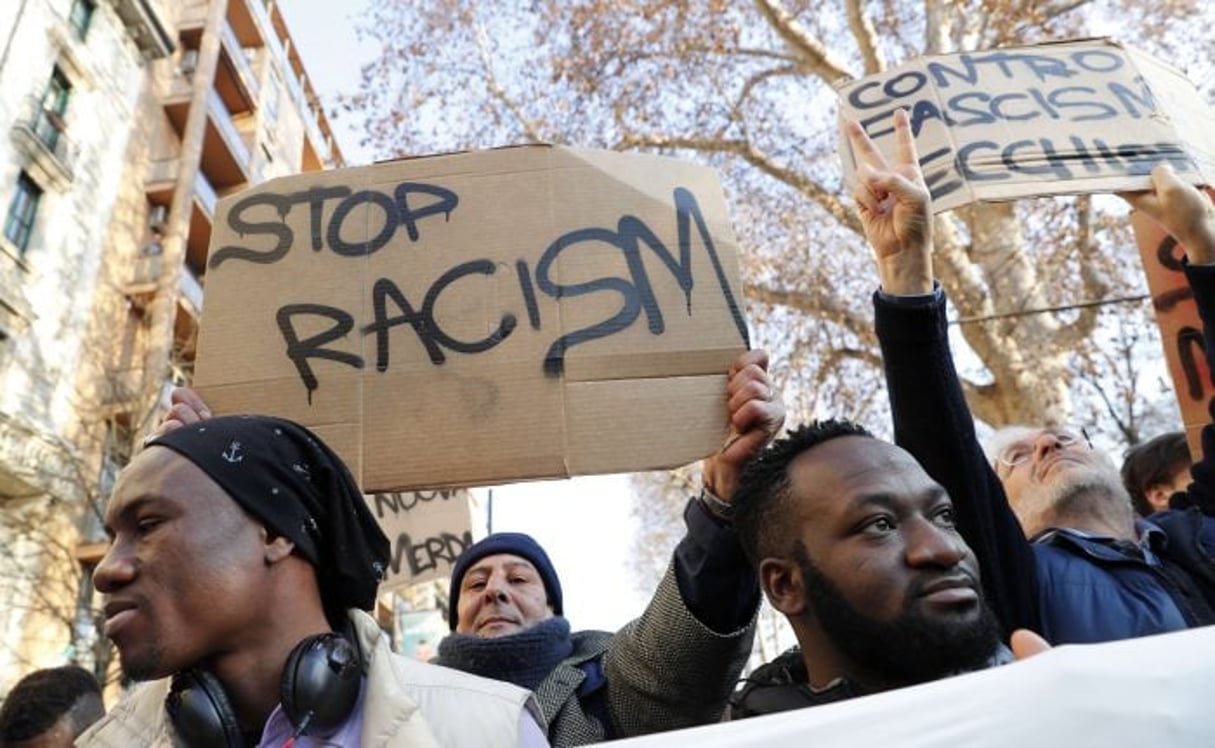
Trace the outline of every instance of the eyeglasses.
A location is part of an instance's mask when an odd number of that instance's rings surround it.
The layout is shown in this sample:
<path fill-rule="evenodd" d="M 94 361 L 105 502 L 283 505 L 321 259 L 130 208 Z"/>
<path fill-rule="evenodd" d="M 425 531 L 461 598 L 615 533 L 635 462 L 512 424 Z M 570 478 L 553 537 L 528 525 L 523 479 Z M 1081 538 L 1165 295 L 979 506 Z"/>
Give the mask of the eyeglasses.
<path fill-rule="evenodd" d="M 1091 450 L 1092 444 L 1086 430 L 1081 427 L 1079 436 L 1072 431 L 1060 430 L 1056 431 L 1048 430 L 1028 439 L 1013 444 L 1004 449 L 996 458 L 998 463 L 1006 468 L 1011 469 L 1027 462 L 1033 455 L 1036 443 L 1043 433 L 1051 435 L 1059 448 L 1067 448 L 1078 444 L 1082 441 Z"/>

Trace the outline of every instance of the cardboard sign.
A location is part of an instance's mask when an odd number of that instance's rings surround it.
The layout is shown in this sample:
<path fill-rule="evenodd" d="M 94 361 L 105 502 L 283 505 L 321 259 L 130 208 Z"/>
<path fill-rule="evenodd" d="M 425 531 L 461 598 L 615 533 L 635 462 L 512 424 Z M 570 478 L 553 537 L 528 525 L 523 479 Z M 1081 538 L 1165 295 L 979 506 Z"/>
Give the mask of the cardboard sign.
<path fill-rule="evenodd" d="M 1185 248 L 1164 231 L 1162 227 L 1149 217 L 1136 210 L 1130 217 L 1146 274 L 1167 363 L 1182 416 L 1190 452 L 1196 463 L 1201 457 L 1201 429 L 1211 421 L 1211 407 L 1215 400 L 1215 383 L 1207 364 L 1202 324 L 1192 292 L 1185 278 L 1182 261 L 1185 256 Z"/>
<path fill-rule="evenodd" d="M 1089 193 L 1148 188 L 1151 168 L 1166 161 L 1194 184 L 1215 183 L 1215 118 L 1205 100 L 1179 71 L 1149 56 L 1109 40 L 1099 39 L 925 57 L 873 76 L 838 85 L 841 121 L 857 119 L 888 159 L 894 155 L 893 114 L 899 108 L 909 112 L 920 162 L 936 213 L 981 200 L 1006 200 L 1032 196 Z M 845 182 L 851 187 L 855 181 L 856 161 L 846 137 L 840 136 Z"/>
<path fill-rule="evenodd" d="M 691 462 L 718 449 L 726 436 L 724 385 L 730 361 L 746 344 L 736 241 L 729 226 L 720 182 L 707 167 L 661 157 L 544 146 L 530 146 L 423 158 L 272 180 L 219 202 L 211 246 L 194 386 L 217 413 L 256 412 L 285 416 L 314 428 L 346 461 L 366 491 L 483 485 L 535 478 L 667 468 Z"/>
<path fill-rule="evenodd" d="M 391 544 L 391 552 L 388 575 L 378 588 L 381 593 L 451 575 L 451 570 L 458 556 L 473 543 L 470 492 L 465 489 L 443 489 L 434 491 L 375 493 L 364 497 Z"/>

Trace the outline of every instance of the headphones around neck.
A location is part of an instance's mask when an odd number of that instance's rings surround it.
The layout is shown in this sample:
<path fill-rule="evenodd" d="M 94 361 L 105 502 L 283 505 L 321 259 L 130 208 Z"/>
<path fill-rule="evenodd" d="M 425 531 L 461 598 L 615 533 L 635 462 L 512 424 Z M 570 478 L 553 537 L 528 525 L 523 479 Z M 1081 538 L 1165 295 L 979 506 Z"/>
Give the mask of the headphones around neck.
<path fill-rule="evenodd" d="M 351 714 L 360 693 L 362 668 L 358 651 L 348 638 L 335 633 L 328 633 L 308 637 L 295 646 L 285 662 L 280 690 L 280 704 L 298 737 L 313 729 L 325 731 L 337 727 Z M 239 726 L 235 713 L 218 678 L 206 670 L 195 668 L 177 674 L 173 679 L 165 706 L 174 728 L 188 747 L 226 746 L 230 748 L 243 748 L 247 741 Z"/>

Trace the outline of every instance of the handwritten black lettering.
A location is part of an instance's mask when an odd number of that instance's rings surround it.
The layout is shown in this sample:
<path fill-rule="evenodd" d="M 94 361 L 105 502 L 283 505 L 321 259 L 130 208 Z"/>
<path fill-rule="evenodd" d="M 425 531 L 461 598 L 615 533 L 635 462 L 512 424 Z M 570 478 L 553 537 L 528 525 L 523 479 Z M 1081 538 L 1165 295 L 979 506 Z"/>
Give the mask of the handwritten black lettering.
<path fill-rule="evenodd" d="M 410 575 L 417 576 L 427 571 L 438 569 L 440 561 L 451 566 L 462 552 L 472 545 L 471 531 L 466 531 L 459 535 L 448 532 L 442 532 L 435 536 L 423 539 L 415 543 L 408 533 L 401 532 L 396 539 L 393 556 L 389 566 L 395 574 L 401 574 L 403 561 L 407 564 Z"/>
<path fill-rule="evenodd" d="M 228 213 L 228 225 L 243 238 L 248 234 L 256 235 L 269 235 L 277 237 L 277 243 L 272 250 L 262 252 L 239 246 L 225 246 L 217 249 L 211 256 L 207 266 L 211 269 L 215 269 L 228 259 L 237 259 L 259 264 L 270 264 L 276 262 L 286 255 L 292 244 L 294 237 L 292 230 L 282 221 L 291 208 L 293 197 L 270 193 L 259 193 L 244 198 L 237 202 Z M 244 219 L 245 212 L 264 205 L 277 209 L 280 220 L 276 222 L 250 222 Z"/>
<path fill-rule="evenodd" d="M 313 391 L 318 388 L 319 382 L 309 362 L 311 358 L 331 360 L 360 369 L 364 366 L 363 358 L 348 352 L 324 348 L 322 346 L 346 336 L 352 330 L 354 319 L 343 310 L 316 304 L 289 304 L 280 308 L 276 315 L 276 320 L 287 346 L 286 354 L 294 364 L 301 379 L 307 390 L 310 405 Z M 294 325 L 294 318 L 300 315 L 310 315 L 328 318 L 334 323 L 330 328 L 307 339 L 300 339 Z"/>
<path fill-rule="evenodd" d="M 615 315 L 591 326 L 566 334 L 553 343 L 545 357 L 544 371 L 552 377 L 563 373 L 565 355 L 572 346 L 610 335 L 631 325 L 643 309 L 646 313 L 648 328 L 653 335 L 661 334 L 665 329 L 661 310 L 654 295 L 640 250 L 643 243 L 665 264 L 684 292 L 687 312 L 691 316 L 691 293 L 693 286 L 691 267 L 692 222 L 713 266 L 718 283 L 742 340 L 748 341 L 746 325 L 729 285 L 706 223 L 694 195 L 684 188 L 677 188 L 674 193 L 679 251 L 678 260 L 646 224 L 633 216 L 622 216 L 615 232 L 597 227 L 566 233 L 547 248 L 536 267 L 536 285 L 542 292 L 559 299 L 601 291 L 615 291 L 621 295 L 622 305 Z M 555 282 L 550 275 L 550 268 L 562 252 L 586 242 L 601 242 L 621 249 L 630 271 L 631 281 L 619 278 L 600 278 L 581 283 L 563 284 Z"/>
<path fill-rule="evenodd" d="M 450 220 L 451 213 L 455 210 L 459 202 L 457 194 L 449 189 L 429 184 L 409 182 L 396 185 L 394 195 L 399 211 L 399 222 L 404 224 L 410 240 L 415 242 L 419 240 L 420 234 L 417 224 L 423 218 L 440 214 L 444 215 L 445 222 Z M 409 199 L 410 194 L 428 195 L 439 198 L 433 202 L 416 208 L 410 208 Z"/>
<path fill-rule="evenodd" d="M 330 200 L 338 200 L 348 197 L 352 192 L 350 188 L 345 186 L 313 187 L 292 196 L 292 203 L 308 203 L 309 211 L 311 246 L 314 251 L 321 251 L 324 245 L 323 216 L 324 203 Z"/>
<path fill-rule="evenodd" d="M 376 493 L 372 495 L 377 517 L 382 520 L 388 515 L 396 516 L 407 513 L 420 506 L 438 502 L 445 502 L 458 495 L 458 491 L 447 489 L 406 492 Z"/>
<path fill-rule="evenodd" d="M 397 226 L 396 215 L 396 205 L 390 197 L 374 190 L 363 190 L 355 193 L 342 201 L 332 215 L 328 224 L 327 240 L 329 247 L 336 253 L 343 256 L 354 257 L 372 254 L 387 244 L 395 232 Z M 362 242 L 347 242 L 342 237 L 342 228 L 347 218 L 354 209 L 363 204 L 374 205 L 381 209 L 383 222 L 378 233 Z M 374 224 L 369 212 L 368 219 L 358 222 L 361 229 Z"/>
<path fill-rule="evenodd" d="M 1187 394 L 1191 400 L 1201 400 L 1204 394 L 1204 387 L 1199 368 L 1199 361 L 1205 360 L 1205 347 L 1201 331 L 1189 325 L 1180 328 L 1177 333 L 1175 343 L 1181 367 L 1185 378 Z"/>

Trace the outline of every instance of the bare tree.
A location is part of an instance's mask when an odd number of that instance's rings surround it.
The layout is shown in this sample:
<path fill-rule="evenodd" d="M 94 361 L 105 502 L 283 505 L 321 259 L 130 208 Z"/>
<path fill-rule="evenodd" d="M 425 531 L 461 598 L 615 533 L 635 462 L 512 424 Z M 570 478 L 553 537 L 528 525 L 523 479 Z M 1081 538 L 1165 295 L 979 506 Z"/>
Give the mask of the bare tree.
<path fill-rule="evenodd" d="M 884 432 L 888 421 L 869 300 L 876 280 L 858 222 L 846 203 L 836 160 L 833 83 L 877 72 L 919 55 L 1118 32 L 1183 68 L 1191 60 L 1210 97 L 1215 40 L 1208 32 L 1215 15 L 1210 4 L 1192 0 L 1140 3 L 1127 0 L 944 0 L 811 3 L 804 0 L 757 0 L 749 4 L 716 0 L 519 0 L 489 5 L 471 0 L 440 0 L 425 4 L 394 0 L 373 5 L 360 24 L 363 35 L 381 45 L 380 57 L 364 69 L 361 90 L 340 99 L 340 113 L 362 118 L 366 142 L 387 157 L 517 142 L 546 142 L 672 153 L 710 163 L 723 173 L 742 246 L 747 299 L 757 342 L 773 351 L 774 376 L 785 390 L 792 422 L 827 414 L 857 418 Z M 1142 310 L 1120 300 L 1143 293 L 1144 283 L 1130 236 L 1114 203 L 1085 197 L 975 206 L 937 217 L 936 269 L 974 363 L 963 362 L 965 392 L 976 416 L 991 425 L 1069 420 L 1095 393 L 1116 391 L 1126 368 L 1076 367 L 1077 361 L 1095 362 L 1109 335 L 1097 334 L 1102 325 L 1143 329 L 1143 340 L 1154 339 Z M 642 525 L 659 529 L 657 501 L 643 490 Z M 664 516 L 677 517 L 678 501 L 671 500 Z"/>

